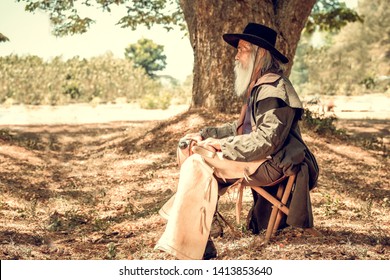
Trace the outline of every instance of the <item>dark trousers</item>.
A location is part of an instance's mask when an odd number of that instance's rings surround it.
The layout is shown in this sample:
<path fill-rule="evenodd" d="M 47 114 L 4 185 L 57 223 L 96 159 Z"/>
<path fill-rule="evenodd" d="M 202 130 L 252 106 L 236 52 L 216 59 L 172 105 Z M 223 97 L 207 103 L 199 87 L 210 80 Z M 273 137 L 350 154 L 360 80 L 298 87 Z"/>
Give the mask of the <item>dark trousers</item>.
<path fill-rule="evenodd" d="M 253 201 L 253 205 L 249 211 L 247 219 L 247 229 L 252 231 L 254 234 L 258 234 L 262 230 L 267 228 L 268 223 L 269 219 L 272 209 L 272 204 L 265 199 L 252 189 Z M 249 176 L 249 180 L 244 179 L 243 184 L 246 186 L 266 186 L 271 184 L 279 179 L 283 176 L 283 171 L 271 161 L 266 161 L 257 169 L 255 173 Z M 225 182 L 220 178 L 216 178 L 219 185 L 220 192 L 224 193 L 224 190 L 239 179 L 229 179 Z M 277 192 L 279 185 L 271 186 L 265 188 L 271 195 L 275 196 Z M 279 228 L 283 228 L 287 226 L 285 220 L 287 219 L 284 217 L 281 222 Z M 287 182 L 281 182 L 285 184 Z"/>

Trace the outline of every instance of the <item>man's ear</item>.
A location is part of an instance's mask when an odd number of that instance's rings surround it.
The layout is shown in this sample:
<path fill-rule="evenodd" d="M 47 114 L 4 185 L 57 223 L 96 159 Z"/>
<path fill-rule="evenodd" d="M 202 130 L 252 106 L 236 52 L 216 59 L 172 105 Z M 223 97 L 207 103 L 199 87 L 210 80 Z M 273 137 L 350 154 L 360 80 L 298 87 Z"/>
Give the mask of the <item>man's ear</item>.
<path fill-rule="evenodd" d="M 265 56 L 266 50 L 263 48 L 259 47 L 258 52 L 259 58 L 261 58 Z"/>

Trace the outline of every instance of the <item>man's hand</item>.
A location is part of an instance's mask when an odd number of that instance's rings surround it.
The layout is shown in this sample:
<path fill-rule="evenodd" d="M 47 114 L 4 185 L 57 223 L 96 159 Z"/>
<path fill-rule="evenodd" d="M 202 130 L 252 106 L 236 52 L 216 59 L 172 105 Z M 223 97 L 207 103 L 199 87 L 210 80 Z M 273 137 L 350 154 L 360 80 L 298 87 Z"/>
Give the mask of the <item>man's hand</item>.
<path fill-rule="evenodd" d="M 207 138 L 206 140 L 198 142 L 197 145 L 202 147 L 206 149 L 214 152 L 221 151 L 221 146 L 219 140 L 214 138 Z"/>
<path fill-rule="evenodd" d="M 198 143 L 202 141 L 203 139 L 200 133 L 188 133 L 190 134 L 186 134 L 183 138 L 184 139 L 191 139 Z"/>

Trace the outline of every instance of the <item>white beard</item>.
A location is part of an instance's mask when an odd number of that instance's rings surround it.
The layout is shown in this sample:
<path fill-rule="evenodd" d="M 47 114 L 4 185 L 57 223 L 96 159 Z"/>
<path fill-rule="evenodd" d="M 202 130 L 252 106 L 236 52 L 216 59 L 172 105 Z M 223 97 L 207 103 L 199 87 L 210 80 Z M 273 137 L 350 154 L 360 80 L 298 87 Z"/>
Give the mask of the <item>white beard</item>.
<path fill-rule="evenodd" d="M 245 68 L 239 61 L 235 61 L 235 66 L 234 70 L 236 79 L 235 80 L 235 89 L 236 95 L 240 97 L 244 95 L 251 81 L 251 76 L 253 71 L 254 65 L 255 55 L 253 52 L 248 62 L 248 64 Z"/>

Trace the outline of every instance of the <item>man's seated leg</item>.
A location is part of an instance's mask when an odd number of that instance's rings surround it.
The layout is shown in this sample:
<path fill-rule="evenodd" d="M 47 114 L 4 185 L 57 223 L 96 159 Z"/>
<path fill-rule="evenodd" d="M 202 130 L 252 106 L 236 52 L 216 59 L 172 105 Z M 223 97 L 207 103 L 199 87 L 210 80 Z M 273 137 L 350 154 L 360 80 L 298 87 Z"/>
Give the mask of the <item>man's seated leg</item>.
<path fill-rule="evenodd" d="M 178 187 L 174 200 L 169 202 L 170 207 L 165 208 L 165 216 L 168 220 L 166 228 L 155 248 L 162 250 L 180 259 L 202 259 L 209 236 L 212 219 L 216 208 L 218 193 L 218 188 L 217 183 L 213 175 L 213 169 L 207 164 L 204 161 L 200 155 L 192 155 L 185 160 L 181 167 Z"/>
<path fill-rule="evenodd" d="M 254 234 L 258 234 L 262 230 L 267 229 L 268 224 L 272 209 L 272 204 L 267 200 L 252 189 L 253 201 L 254 199 L 253 205 L 250 210 L 247 217 L 247 229 L 252 231 Z M 280 179 L 284 176 L 283 171 L 278 167 L 270 161 L 267 161 L 258 168 L 256 172 L 249 177 L 249 181 L 245 181 L 246 186 L 267 186 Z M 265 187 L 265 190 L 273 196 L 276 196 L 278 189 L 278 184 L 274 186 Z M 283 228 L 287 226 L 285 217 L 283 217 L 280 224 L 279 228 Z"/>

